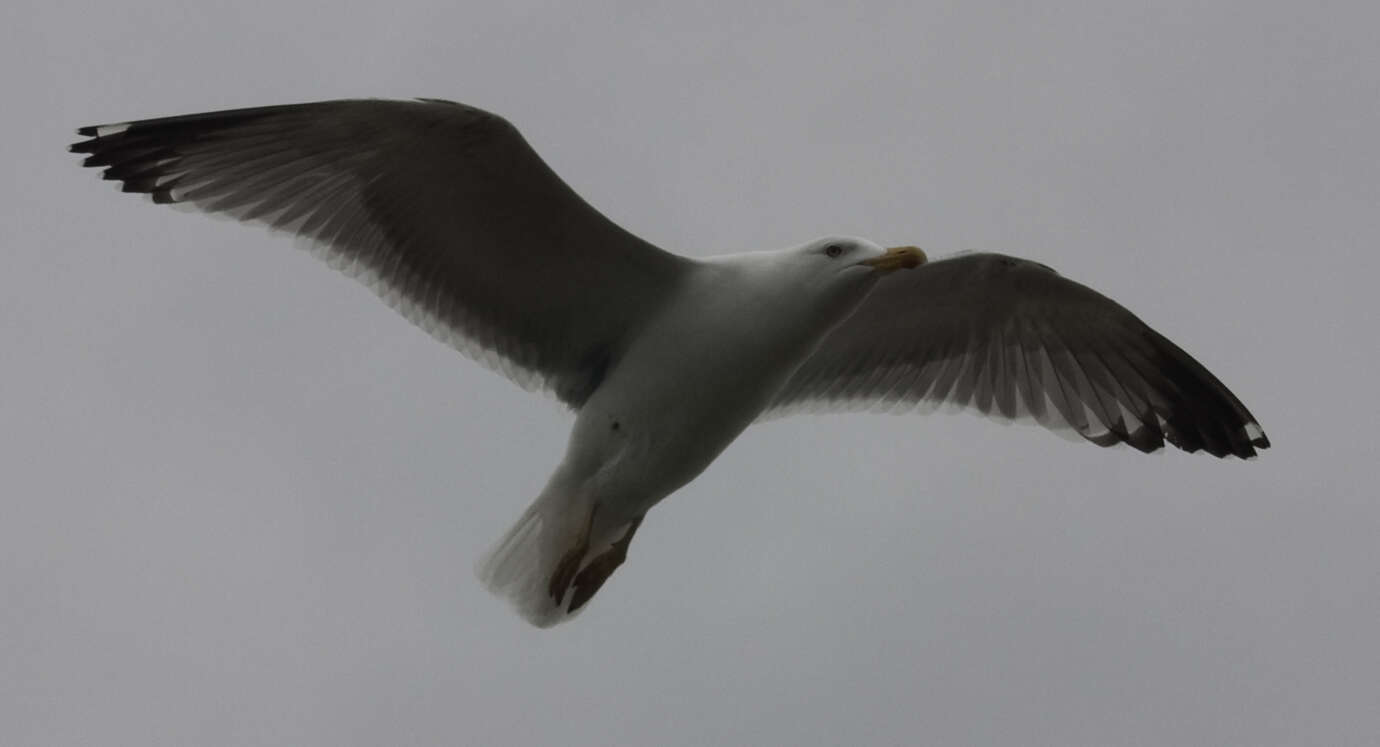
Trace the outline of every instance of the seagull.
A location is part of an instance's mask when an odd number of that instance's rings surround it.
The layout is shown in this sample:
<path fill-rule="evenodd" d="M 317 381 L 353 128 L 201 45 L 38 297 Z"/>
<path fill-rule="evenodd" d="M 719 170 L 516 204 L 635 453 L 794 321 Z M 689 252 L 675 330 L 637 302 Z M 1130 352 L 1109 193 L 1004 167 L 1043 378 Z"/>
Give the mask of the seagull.
<path fill-rule="evenodd" d="M 666 251 L 623 230 L 584 201 L 549 168 L 509 121 L 481 109 L 438 99 L 390 100 L 361 99 L 250 108 L 83 127 L 71 149 L 127 191 L 286 232 L 431 335 L 528 389 L 547 392 L 576 413 L 566 451 L 541 493 L 475 568 L 481 581 L 534 625 L 548 627 L 578 614 L 621 564 L 647 511 L 700 474 L 749 424 L 799 411 L 966 409 L 1004 421 L 1026 420 L 1105 447 L 1120 444 L 1151 453 L 1169 443 L 1185 451 L 1249 458 L 1270 444 L 1255 418 L 1211 372 L 1119 304 L 1037 262 L 994 253 L 965 253 L 931 262 L 916 246 L 883 247 L 859 237 L 829 236 L 786 249 L 692 259 Z"/>

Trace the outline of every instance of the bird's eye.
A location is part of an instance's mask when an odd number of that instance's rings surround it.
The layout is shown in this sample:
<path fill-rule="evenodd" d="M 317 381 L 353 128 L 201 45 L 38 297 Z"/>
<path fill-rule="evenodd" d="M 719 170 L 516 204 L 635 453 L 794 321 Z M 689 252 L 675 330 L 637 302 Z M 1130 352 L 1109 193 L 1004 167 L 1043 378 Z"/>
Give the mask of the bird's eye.
<path fill-rule="evenodd" d="M 831 258 L 836 258 L 842 255 L 844 251 L 843 247 L 838 244 L 830 244 L 825 247 L 824 252 L 825 255 Z"/>

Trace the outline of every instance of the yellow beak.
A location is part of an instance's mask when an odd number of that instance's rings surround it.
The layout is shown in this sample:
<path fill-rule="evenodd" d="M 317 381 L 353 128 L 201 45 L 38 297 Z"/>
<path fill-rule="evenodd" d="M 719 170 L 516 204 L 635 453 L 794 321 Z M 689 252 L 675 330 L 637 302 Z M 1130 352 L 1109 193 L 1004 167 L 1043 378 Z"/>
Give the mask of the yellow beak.
<path fill-rule="evenodd" d="M 871 267 L 882 273 L 888 273 L 900 269 L 908 269 L 920 266 L 926 262 L 927 258 L 923 251 L 913 246 L 888 247 L 885 254 L 871 259 L 865 260 L 860 263 Z"/>

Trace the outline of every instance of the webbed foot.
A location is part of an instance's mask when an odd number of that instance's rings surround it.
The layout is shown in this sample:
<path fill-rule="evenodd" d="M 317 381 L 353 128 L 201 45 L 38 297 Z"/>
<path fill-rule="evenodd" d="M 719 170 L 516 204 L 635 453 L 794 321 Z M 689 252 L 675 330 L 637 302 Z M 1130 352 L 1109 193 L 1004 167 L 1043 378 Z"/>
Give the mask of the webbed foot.
<path fill-rule="evenodd" d="M 630 523 L 624 535 L 606 551 L 592 560 L 573 579 L 574 592 L 567 611 L 573 613 L 585 604 L 592 597 L 619 566 L 625 561 L 632 537 L 642 521 L 642 517 L 638 517 Z"/>

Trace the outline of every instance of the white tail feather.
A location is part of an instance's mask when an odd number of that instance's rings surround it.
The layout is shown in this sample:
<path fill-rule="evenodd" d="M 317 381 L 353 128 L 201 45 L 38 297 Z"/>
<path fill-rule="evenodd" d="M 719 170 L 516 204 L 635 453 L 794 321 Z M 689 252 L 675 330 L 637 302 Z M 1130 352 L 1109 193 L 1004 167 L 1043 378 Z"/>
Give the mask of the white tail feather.
<path fill-rule="evenodd" d="M 563 604 L 565 598 L 554 600 L 549 593 L 549 583 L 559 561 L 579 540 L 588 527 L 589 507 L 577 505 L 577 499 L 562 481 L 559 469 L 541 494 L 475 567 L 478 577 L 491 592 L 509 601 L 526 620 L 539 627 L 548 627 L 569 619 L 577 613 L 567 612 Z"/>

